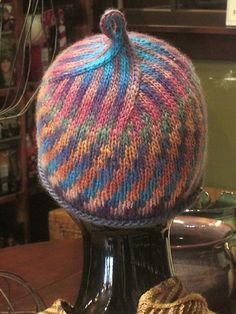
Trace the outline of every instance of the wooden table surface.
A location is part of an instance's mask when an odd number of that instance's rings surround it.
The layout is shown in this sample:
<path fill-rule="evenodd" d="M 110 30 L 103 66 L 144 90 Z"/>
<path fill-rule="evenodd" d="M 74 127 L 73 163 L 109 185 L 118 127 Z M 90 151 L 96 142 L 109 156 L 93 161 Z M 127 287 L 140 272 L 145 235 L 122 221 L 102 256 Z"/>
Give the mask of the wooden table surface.
<path fill-rule="evenodd" d="M 79 290 L 82 271 L 83 257 L 82 239 L 69 239 L 30 244 L 15 247 L 0 249 L 0 270 L 2 270 L 16 273 L 26 280 L 39 294 L 42 298 L 48 308 L 58 298 L 66 300 L 73 305 L 76 299 Z M 26 309 L 32 309 L 26 292 L 16 288 L 11 295 L 11 300 L 14 300 L 14 306 Z M 236 305 L 235 301 L 231 300 L 227 308 L 219 313 L 224 314 L 236 314 Z M 1 309 L 1 299 L 0 301 L 0 311 Z"/>
<path fill-rule="evenodd" d="M 48 308 L 57 298 L 64 299 L 73 304 L 78 294 L 80 284 L 83 260 L 83 256 L 82 239 L 71 239 L 69 240 L 61 240 L 38 243 L 24 245 L 15 247 L 0 249 L 0 270 L 13 272 L 25 279 L 40 295 Z M 14 300 L 15 307 L 20 305 L 26 309 L 29 304 L 29 298 L 23 290 L 17 289 L 11 293 L 11 300 Z"/>

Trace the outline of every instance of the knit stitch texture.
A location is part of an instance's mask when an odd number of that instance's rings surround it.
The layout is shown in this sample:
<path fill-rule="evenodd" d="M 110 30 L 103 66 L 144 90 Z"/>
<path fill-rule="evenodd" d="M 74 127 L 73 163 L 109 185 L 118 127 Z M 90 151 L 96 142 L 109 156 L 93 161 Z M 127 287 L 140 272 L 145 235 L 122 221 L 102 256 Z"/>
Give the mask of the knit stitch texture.
<path fill-rule="evenodd" d="M 195 200 L 202 182 L 206 145 L 206 108 L 199 81 L 191 61 L 176 49 L 164 41 L 143 34 L 126 31 L 126 22 L 123 14 L 117 10 L 110 10 L 105 12 L 100 21 L 101 34 L 91 36 L 74 44 L 62 52 L 51 65 L 43 78 L 37 100 L 36 118 L 37 126 L 38 166 L 41 181 L 52 196 L 67 210 L 77 218 L 102 225 L 116 227 L 144 227 L 165 222 L 187 207 Z"/>

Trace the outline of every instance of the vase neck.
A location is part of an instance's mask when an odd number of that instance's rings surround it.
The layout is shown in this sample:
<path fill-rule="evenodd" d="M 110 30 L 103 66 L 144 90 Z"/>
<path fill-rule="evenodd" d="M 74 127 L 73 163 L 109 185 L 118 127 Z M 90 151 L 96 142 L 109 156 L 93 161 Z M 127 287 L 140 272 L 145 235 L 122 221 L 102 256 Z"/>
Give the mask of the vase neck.
<path fill-rule="evenodd" d="M 85 223 L 81 224 L 84 243 L 84 261 L 83 274 L 80 288 L 80 292 L 75 305 L 75 314 L 98 314 L 102 313 L 111 314 L 135 314 L 140 296 L 147 290 L 173 275 L 169 239 L 169 230 L 168 226 L 158 226 L 154 228 L 136 229 L 125 230 L 100 227 Z"/>

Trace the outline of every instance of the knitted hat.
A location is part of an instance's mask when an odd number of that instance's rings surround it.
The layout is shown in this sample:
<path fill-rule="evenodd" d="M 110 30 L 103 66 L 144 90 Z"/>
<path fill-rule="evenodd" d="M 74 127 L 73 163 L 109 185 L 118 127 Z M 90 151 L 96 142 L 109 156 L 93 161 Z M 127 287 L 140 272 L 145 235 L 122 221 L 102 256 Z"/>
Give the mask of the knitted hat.
<path fill-rule="evenodd" d="M 36 117 L 37 125 L 38 167 L 42 183 L 50 193 L 60 204 L 77 218 L 107 226 L 120 227 L 143 227 L 165 222 L 190 205 L 195 199 L 201 185 L 206 144 L 206 111 L 199 81 L 191 62 L 176 49 L 163 41 L 147 35 L 126 31 L 126 24 L 123 14 L 116 10 L 108 10 L 101 18 L 100 27 L 103 34 L 95 35 L 74 44 L 62 52 L 48 69 L 43 78 L 37 101 Z"/>

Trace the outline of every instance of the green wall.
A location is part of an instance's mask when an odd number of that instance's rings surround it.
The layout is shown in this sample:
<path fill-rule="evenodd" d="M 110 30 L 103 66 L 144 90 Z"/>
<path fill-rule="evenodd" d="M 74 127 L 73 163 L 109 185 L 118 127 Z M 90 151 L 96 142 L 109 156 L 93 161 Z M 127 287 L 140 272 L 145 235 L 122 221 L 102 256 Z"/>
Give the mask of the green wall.
<path fill-rule="evenodd" d="M 205 179 L 205 185 L 213 187 L 236 190 L 236 62 L 210 61 L 194 61 L 197 72 L 200 77 L 208 106 L 208 125 L 209 129 L 208 148 L 208 156 Z"/>

